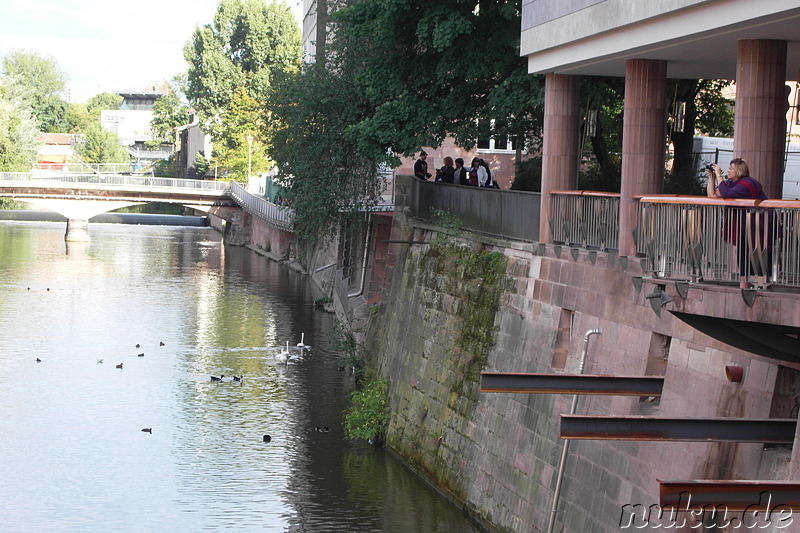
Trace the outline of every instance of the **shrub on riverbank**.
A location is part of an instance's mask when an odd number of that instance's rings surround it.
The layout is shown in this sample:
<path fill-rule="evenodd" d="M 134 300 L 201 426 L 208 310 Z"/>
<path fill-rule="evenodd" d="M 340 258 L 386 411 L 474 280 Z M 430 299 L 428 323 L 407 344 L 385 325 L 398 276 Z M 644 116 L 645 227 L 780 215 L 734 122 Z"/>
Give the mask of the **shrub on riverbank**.
<path fill-rule="evenodd" d="M 360 388 L 351 393 L 351 406 L 345 414 L 344 427 L 346 436 L 351 439 L 364 439 L 371 443 L 377 443 L 382 442 L 388 425 L 390 412 L 388 402 L 388 380 L 378 377 L 362 380 Z"/>

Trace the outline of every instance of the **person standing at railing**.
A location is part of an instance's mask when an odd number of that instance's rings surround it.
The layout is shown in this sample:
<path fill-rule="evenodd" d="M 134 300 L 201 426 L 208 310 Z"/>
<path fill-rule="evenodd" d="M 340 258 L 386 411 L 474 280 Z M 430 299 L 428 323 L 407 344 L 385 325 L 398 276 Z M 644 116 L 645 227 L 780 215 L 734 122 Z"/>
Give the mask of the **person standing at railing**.
<path fill-rule="evenodd" d="M 419 179 L 426 180 L 432 176 L 428 171 L 428 164 L 426 160 L 428 154 L 423 150 L 420 151 L 419 159 L 416 160 L 414 164 L 414 173 L 415 177 Z"/>
<path fill-rule="evenodd" d="M 437 169 L 436 180 L 438 182 L 448 183 L 452 184 L 454 180 L 453 179 L 455 169 L 453 165 L 454 163 L 451 157 L 448 156 L 444 158 L 444 164 L 442 168 L 438 170 Z"/>
<path fill-rule="evenodd" d="M 767 199 L 762 186 L 758 181 L 749 176 L 749 168 L 747 164 L 743 159 L 735 158 L 730 162 L 728 178 L 723 180 L 723 174 L 721 168 L 718 164 L 713 164 L 708 171 L 709 177 L 707 187 L 707 193 L 709 197 L 726 198 L 758 199 L 763 200 Z"/>
<path fill-rule="evenodd" d="M 463 166 L 464 162 L 462 158 L 455 158 L 455 164 L 453 182 L 454 184 L 465 185 L 469 185 L 469 177 L 468 170 Z"/>
<path fill-rule="evenodd" d="M 485 187 L 486 184 L 489 177 L 485 164 L 480 158 L 474 157 L 471 163 L 470 176 L 470 185 L 481 187 Z"/>
<path fill-rule="evenodd" d="M 747 273 L 751 270 L 748 266 L 753 265 L 753 272 L 757 275 L 767 276 L 771 261 L 770 245 L 773 222 L 761 213 L 752 217 L 749 221 L 739 216 L 726 217 L 724 221 L 723 236 L 725 241 L 739 247 L 739 262 L 740 288 L 748 288 L 752 285 L 747 280 Z M 717 164 L 710 165 L 708 171 L 707 196 L 713 198 L 766 200 L 767 197 L 760 182 L 750 176 L 749 167 L 743 159 L 733 158 L 730 163 L 727 179 L 723 179 L 722 168 Z M 748 221 L 752 227 L 748 235 L 746 228 Z M 759 257 L 762 250 L 766 253 Z M 748 240 L 752 243 L 748 247 Z"/>
<path fill-rule="evenodd" d="M 496 188 L 496 183 L 494 179 L 491 171 L 488 164 L 484 159 L 480 159 L 480 163 L 481 167 L 485 170 L 486 174 L 486 179 L 482 186 L 488 188 Z"/>

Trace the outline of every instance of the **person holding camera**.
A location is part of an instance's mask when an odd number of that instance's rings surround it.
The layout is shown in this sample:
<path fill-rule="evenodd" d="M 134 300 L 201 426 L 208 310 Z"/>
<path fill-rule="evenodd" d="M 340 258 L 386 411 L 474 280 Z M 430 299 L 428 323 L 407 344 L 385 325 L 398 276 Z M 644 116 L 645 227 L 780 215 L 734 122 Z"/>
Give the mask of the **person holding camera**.
<path fill-rule="evenodd" d="M 426 159 L 428 154 L 423 150 L 420 151 L 419 159 L 416 160 L 414 166 L 414 176 L 420 179 L 426 180 L 432 176 L 428 171 L 428 165 Z"/>
<path fill-rule="evenodd" d="M 448 156 L 443 159 L 444 165 L 442 168 L 437 171 L 436 181 L 446 183 L 452 184 L 454 181 L 454 175 L 455 169 L 453 165 L 454 163 L 452 157 Z"/>
<path fill-rule="evenodd" d="M 707 196 L 719 198 L 738 198 L 767 200 L 767 198 L 760 183 L 749 175 L 749 168 L 747 164 L 743 159 L 736 158 L 731 160 L 727 179 L 723 179 L 723 174 L 721 168 L 718 164 L 712 164 L 706 165 L 707 172 L 709 177 L 707 185 Z"/>
<path fill-rule="evenodd" d="M 771 253 L 769 246 L 775 226 L 773 213 L 769 212 L 767 217 L 762 213 L 738 215 L 738 213 L 726 213 L 723 223 L 723 239 L 730 244 L 738 247 L 738 257 L 740 280 L 740 288 L 747 288 L 751 286 L 747 279 L 747 273 L 763 276 L 768 275 Z M 749 167 L 743 159 L 733 158 L 730 163 L 727 179 L 723 179 L 722 168 L 717 164 L 707 164 L 706 168 L 708 175 L 707 196 L 712 198 L 733 199 L 751 199 L 766 200 L 767 198 L 760 183 L 749 175 Z M 766 252 L 766 266 L 750 258 L 752 250 L 748 250 L 748 240 L 755 247 L 763 246 Z M 750 226 L 750 235 L 747 234 L 747 226 Z M 746 216 L 753 217 L 749 221 L 745 219 Z"/>

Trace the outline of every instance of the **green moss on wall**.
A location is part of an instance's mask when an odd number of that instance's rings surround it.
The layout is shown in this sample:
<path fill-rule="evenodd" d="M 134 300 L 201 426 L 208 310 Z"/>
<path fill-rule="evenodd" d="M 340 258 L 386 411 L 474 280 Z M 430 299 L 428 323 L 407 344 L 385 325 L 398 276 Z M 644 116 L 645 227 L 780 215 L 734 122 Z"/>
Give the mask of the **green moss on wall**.
<path fill-rule="evenodd" d="M 506 286 L 507 258 L 501 253 L 473 249 L 454 242 L 444 242 L 430 248 L 423 258 L 421 269 L 437 273 L 446 286 L 439 288 L 454 297 L 455 302 L 450 311 L 461 324 L 449 353 L 448 364 L 452 375 L 450 387 L 451 394 L 448 403 L 453 409 L 459 396 L 465 396 L 474 404 L 477 400 L 477 387 L 468 386 L 472 383 L 478 383 L 481 371 L 485 368 L 489 351 L 493 346 L 496 332 L 495 317 L 499 310 L 501 298 Z M 441 307 L 442 295 L 440 291 L 435 301 Z"/>

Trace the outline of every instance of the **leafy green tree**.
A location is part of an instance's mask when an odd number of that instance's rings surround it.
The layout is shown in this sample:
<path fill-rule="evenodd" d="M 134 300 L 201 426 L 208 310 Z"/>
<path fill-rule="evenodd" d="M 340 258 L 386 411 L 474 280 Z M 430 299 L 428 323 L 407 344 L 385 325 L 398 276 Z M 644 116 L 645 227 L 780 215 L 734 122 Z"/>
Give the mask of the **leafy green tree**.
<path fill-rule="evenodd" d="M 105 130 L 98 121 L 89 125 L 84 133 L 82 141 L 76 148 L 78 155 L 84 162 L 91 163 L 126 163 L 131 159 L 125 147 L 120 145 L 118 134 Z"/>
<path fill-rule="evenodd" d="M 119 108 L 123 100 L 122 96 L 111 93 L 99 93 L 91 98 L 85 103 L 67 103 L 64 118 L 65 127 L 60 132 L 77 133 L 85 131 L 91 123 L 99 122 L 102 110 L 115 110 Z"/>
<path fill-rule="evenodd" d="M 265 146 L 259 134 L 265 127 L 263 123 L 261 111 L 261 104 L 248 94 L 245 88 L 240 88 L 235 91 L 231 101 L 222 115 L 221 125 L 219 131 L 220 142 L 214 144 L 214 163 L 232 178 L 242 181 L 247 179 L 248 169 L 253 175 L 268 170 L 271 164 L 265 153 Z"/>
<path fill-rule="evenodd" d="M 733 132 L 733 102 L 723 96 L 723 91 L 731 82 L 716 80 L 685 80 L 670 80 L 668 87 L 673 115 L 676 102 L 685 102 L 682 128 L 675 127 L 674 117 L 667 141 L 672 145 L 673 158 L 670 172 L 665 172 L 664 193 L 699 194 L 703 192 L 697 180 L 698 175 L 693 155 L 693 139 L 700 131 L 715 136 L 731 136 Z M 578 187 L 582 189 L 619 192 L 621 179 L 622 130 L 624 119 L 624 79 L 616 77 L 585 77 L 581 89 L 581 101 L 586 103 L 586 110 L 595 110 L 594 135 L 585 135 L 590 155 L 586 169 L 581 175 Z"/>
<path fill-rule="evenodd" d="M 519 138 L 526 134 L 537 135 L 542 129 L 543 82 L 541 77 L 528 75 L 526 59 L 519 57 L 521 1 L 485 0 L 470 3 L 462 0 L 413 0 L 405 3 L 392 0 L 355 0 L 331 14 L 336 28 L 331 59 L 346 50 L 358 55 L 362 66 L 357 77 L 353 79 L 354 89 L 366 95 L 371 109 L 359 122 L 351 126 L 360 152 L 377 159 L 387 150 L 408 155 L 418 150 L 420 146 L 439 146 L 447 134 L 454 137 L 459 146 L 471 148 L 479 134 L 508 135 Z"/>
<path fill-rule="evenodd" d="M 168 158 L 157 161 L 154 164 L 154 170 L 155 176 L 160 177 L 167 177 L 172 178 L 176 177 L 175 162 L 175 155 L 173 152 Z"/>
<path fill-rule="evenodd" d="M 6 79 L 7 96 L 20 101 L 31 108 L 32 113 L 38 121 L 40 130 L 46 132 L 55 132 L 64 131 L 66 127 L 64 116 L 66 112 L 66 104 L 61 96 L 66 88 L 67 76 L 58 66 L 54 59 L 42 56 L 36 51 L 15 50 L 2 58 L 3 74 Z"/>
<path fill-rule="evenodd" d="M 301 53 L 301 42 L 299 29 L 291 10 L 283 0 L 266 4 L 263 0 L 221 0 L 212 23 L 197 28 L 184 49 L 184 55 L 189 65 L 186 82 L 186 94 L 191 104 L 197 111 L 206 131 L 210 131 L 215 144 L 222 133 L 222 117 L 227 111 L 238 88 L 245 88 L 248 95 L 262 102 L 266 97 L 272 80 L 277 72 L 299 69 Z"/>
<path fill-rule="evenodd" d="M 37 160 L 40 141 L 40 136 L 35 119 L 31 115 L 29 108 L 22 103 L 3 96 L 0 100 L 0 171 L 9 172 L 29 172 Z"/>
<path fill-rule="evenodd" d="M 121 95 L 105 92 L 92 96 L 86 103 L 86 109 L 96 120 L 100 120 L 102 110 L 115 110 L 119 109 L 124 99 Z"/>
<path fill-rule="evenodd" d="M 683 101 L 683 111 L 682 124 L 676 124 L 677 117 L 673 116 L 673 123 L 668 135 L 673 148 L 673 157 L 671 170 L 666 177 L 665 192 L 703 195 L 705 190 L 700 184 L 693 152 L 694 138 L 698 131 L 714 136 L 733 136 L 733 102 L 723 96 L 722 91 L 732 82 L 717 80 L 677 80 L 672 82 L 673 108 Z"/>
<path fill-rule="evenodd" d="M 351 72 L 345 69 L 327 69 L 316 66 L 308 69 L 302 74 L 294 73 L 278 84 L 272 103 L 274 133 L 273 137 L 272 156 L 278 163 L 278 180 L 295 212 L 295 231 L 306 239 L 324 238 L 335 232 L 342 213 L 368 210 L 375 205 L 385 184 L 379 177 L 377 170 L 379 162 L 358 152 L 355 139 L 348 127 L 363 116 L 363 97 L 352 91 Z"/>
<path fill-rule="evenodd" d="M 69 133 L 76 133 L 84 130 L 90 122 L 97 120 L 88 112 L 86 104 L 82 103 L 69 103 L 68 102 L 64 119 L 66 126 L 63 131 Z"/>
<path fill-rule="evenodd" d="M 622 126 L 623 120 L 625 79 L 615 77 L 587 77 L 582 80 L 581 91 L 581 101 L 587 103 L 583 113 L 587 118 L 583 125 L 584 150 L 588 150 L 591 155 L 584 170 L 579 177 L 578 189 L 619 192 L 621 179 Z M 594 131 L 586 131 L 591 122 Z"/>
<path fill-rule="evenodd" d="M 514 179 L 509 189 L 513 190 L 537 192 L 541 191 L 542 158 L 538 156 L 527 159 L 516 164 Z"/>
<path fill-rule="evenodd" d="M 198 152 L 195 157 L 195 165 L 196 173 L 199 178 L 205 177 L 208 173 L 211 167 L 211 163 L 202 153 Z"/>
<path fill-rule="evenodd" d="M 273 158 L 279 162 L 279 175 L 295 212 L 295 227 L 306 236 L 330 232 L 342 212 L 368 209 L 375 203 L 384 185 L 377 171 L 380 164 L 395 164 L 395 153 L 410 154 L 424 145 L 438 145 L 449 134 L 463 147 L 473 147 L 478 134 L 538 138 L 542 125 L 543 83 L 540 77 L 527 75 L 525 60 L 518 57 L 520 4 L 491 0 L 481 1 L 480 10 L 456 0 L 397 2 L 390 0 L 327 1 L 332 27 L 327 53 L 318 64 L 278 85 L 271 104 L 274 135 Z"/>
<path fill-rule="evenodd" d="M 153 130 L 154 139 L 145 143 L 149 146 L 156 147 L 162 144 L 173 144 L 175 141 L 175 128 L 188 123 L 190 119 L 189 107 L 181 102 L 179 97 L 175 92 L 162 95 L 156 102 L 153 111 L 153 117 L 150 124 Z"/>

